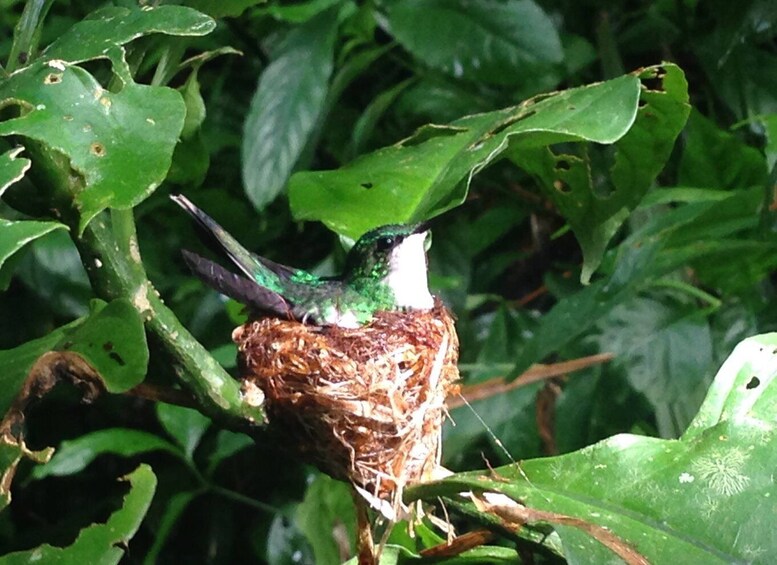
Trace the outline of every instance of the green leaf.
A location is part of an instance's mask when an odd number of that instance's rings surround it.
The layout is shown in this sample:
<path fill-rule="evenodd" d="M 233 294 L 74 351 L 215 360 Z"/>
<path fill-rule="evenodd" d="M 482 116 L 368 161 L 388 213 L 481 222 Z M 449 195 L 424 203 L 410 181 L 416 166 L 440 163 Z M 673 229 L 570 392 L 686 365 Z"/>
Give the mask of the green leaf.
<path fill-rule="evenodd" d="M 683 186 L 732 189 L 765 185 L 767 177 L 766 163 L 760 151 L 747 145 L 735 136 L 719 128 L 710 120 L 701 115 L 698 111 L 692 111 L 688 120 L 684 148 L 680 165 L 678 183 Z"/>
<path fill-rule="evenodd" d="M 39 141 L 50 149 L 67 157 L 76 177 L 70 190 L 80 213 L 80 232 L 97 213 L 108 207 L 124 209 L 133 207 L 150 194 L 163 180 L 170 165 L 172 154 L 183 125 L 185 110 L 180 94 L 171 89 L 128 83 L 117 93 L 106 91 L 86 70 L 64 63 L 52 61 L 33 65 L 16 73 L 0 85 L 0 106 L 20 105 L 24 115 L 0 123 L 0 135 L 19 135 Z"/>
<path fill-rule="evenodd" d="M 430 67 L 441 70 L 455 77 L 501 85 L 519 84 L 526 80 L 526 74 L 562 61 L 563 55 L 562 44 L 552 21 L 533 0 L 509 0 L 505 2 L 486 0 L 474 3 L 463 0 L 411 0 L 392 3 L 387 14 L 391 33 L 400 44 Z"/>
<path fill-rule="evenodd" d="M 412 79 L 408 79 L 393 86 L 375 97 L 361 115 L 354 126 L 349 150 L 349 154 L 353 157 L 361 153 L 364 146 L 370 138 L 377 123 L 387 110 L 408 86 L 415 81 Z"/>
<path fill-rule="evenodd" d="M 536 362 L 541 362 L 546 356 L 555 351 L 561 351 L 565 345 L 576 339 L 612 310 L 617 305 L 632 297 L 652 272 L 653 266 L 662 242 L 661 238 L 645 239 L 634 237 L 620 245 L 615 255 L 616 259 L 615 272 L 608 278 L 597 281 L 559 300 L 548 313 L 543 316 L 539 326 L 530 338 L 524 342 L 513 369 L 510 373 L 511 379 L 516 377 Z"/>
<path fill-rule="evenodd" d="M 145 378 L 148 361 L 148 353 L 143 322 L 136 309 L 125 299 L 117 299 L 90 316 L 85 323 L 66 333 L 64 341 L 57 346 L 58 350 L 69 351 L 79 354 L 99 373 L 108 392 L 121 394 L 139 384 Z"/>
<path fill-rule="evenodd" d="M 679 440 L 666 440 L 626 434 L 618 435 L 577 452 L 558 457 L 533 460 L 496 469 L 489 473 L 463 473 L 431 486 L 418 487 L 413 496 L 449 495 L 466 490 L 501 493 L 515 502 L 503 501 L 499 504 L 560 514 L 574 520 L 554 523 L 568 558 L 588 563 L 607 562 L 613 554 L 589 537 L 591 526 L 604 527 L 653 563 L 696 563 L 773 562 L 777 557 L 777 546 L 771 543 L 770 516 L 774 513 L 772 473 L 777 461 L 777 386 L 777 334 L 766 334 L 742 341 L 721 368 L 696 418 Z M 587 539 L 584 554 L 574 547 Z"/>
<path fill-rule="evenodd" d="M 659 434 L 664 437 L 678 437 L 687 426 L 700 406 L 709 383 L 706 377 L 712 367 L 713 357 L 713 344 L 709 325 L 695 306 L 690 309 L 677 304 L 670 304 L 646 297 L 637 297 L 615 307 L 599 324 L 601 333 L 597 338 L 600 350 L 614 352 L 615 358 L 609 366 L 621 370 L 635 390 L 645 395 L 653 406 Z"/>
<path fill-rule="evenodd" d="M 201 36 L 210 33 L 215 27 L 215 20 L 191 8 L 180 6 L 165 5 L 156 7 L 148 6 L 132 9 L 121 7 L 108 7 L 97 10 L 62 34 L 44 51 L 43 58 L 50 61 L 57 60 L 73 63 L 108 57 L 113 59 L 111 50 L 146 35 L 158 33 L 176 36 Z"/>
<path fill-rule="evenodd" d="M 188 139 L 199 130 L 206 116 L 206 110 L 204 101 L 201 94 L 198 78 L 198 70 L 194 69 L 191 73 L 181 90 L 186 109 L 186 115 L 181 133 L 182 140 Z"/>
<path fill-rule="evenodd" d="M 202 57 L 196 61 L 195 66 L 184 85 L 180 89 L 186 108 L 186 115 L 181 133 L 181 142 L 176 145 L 170 169 L 166 181 L 178 184 L 199 186 L 203 181 L 208 170 L 210 162 L 210 155 L 200 128 L 206 116 L 205 104 L 201 94 L 198 78 L 199 66 L 208 60 Z M 204 54 L 212 57 L 220 54 L 214 51 Z M 233 53 L 228 48 L 224 53 Z"/>
<path fill-rule="evenodd" d="M 31 166 L 31 160 L 17 157 L 25 149 L 22 147 L 17 147 L 7 151 L 0 156 L 0 196 L 2 196 L 3 192 L 10 186 L 22 179 Z"/>
<path fill-rule="evenodd" d="M 0 218 L 0 269 L 7 259 L 28 243 L 56 229 L 67 229 L 65 225 L 54 221 L 11 221 Z"/>
<path fill-rule="evenodd" d="M 25 3 L 24 8 L 14 29 L 14 35 L 9 56 L 7 69 L 9 73 L 15 71 L 19 65 L 23 66 L 30 58 L 36 54 L 44 20 L 54 0 L 33 0 Z"/>
<path fill-rule="evenodd" d="M 777 333 L 770 333 L 749 338 L 739 343 L 720 369 L 698 413 L 681 439 L 688 441 L 699 439 L 707 434 L 707 430 L 724 423 L 729 422 L 741 427 L 756 426 L 761 422 L 766 424 L 763 428 L 764 435 L 769 436 L 777 423 L 774 407 L 777 402 L 777 385 L 774 381 L 777 377 Z M 760 453 L 764 446 L 748 446 L 750 451 L 757 448 Z M 772 438 L 763 436 L 763 440 Z"/>
<path fill-rule="evenodd" d="M 5 413 L 37 360 L 48 351 L 69 351 L 79 354 L 98 372 L 107 390 L 116 393 L 123 392 L 139 384 L 144 378 L 148 361 L 148 353 L 142 321 L 136 311 L 127 300 L 115 300 L 84 318 L 57 329 L 43 337 L 26 343 L 13 349 L 0 351 L 0 413 Z"/>
<path fill-rule="evenodd" d="M 84 563 L 104 565 L 118 563 L 124 555 L 128 543 L 136 533 L 151 503 L 156 487 L 156 478 L 148 465 L 142 465 L 125 478 L 130 484 L 130 489 L 124 500 L 123 507 L 113 513 L 104 524 L 94 524 L 82 530 L 75 542 L 66 547 L 56 547 L 46 544 L 33 549 L 13 553 L 0 557 L 0 564 L 5 565 L 25 564 L 34 562 L 66 565 L 74 563 Z"/>
<path fill-rule="evenodd" d="M 146 554 L 143 563 L 147 565 L 153 565 L 158 563 L 158 557 L 178 520 L 190 503 L 196 498 L 199 493 L 191 491 L 184 491 L 176 494 L 169 499 L 166 504 L 161 518 L 158 525 L 154 531 L 154 537 L 153 544 Z"/>
<path fill-rule="evenodd" d="M 273 55 L 272 62 L 262 74 L 257 88 L 252 99 L 245 125 L 242 152 L 242 171 L 246 193 L 255 206 L 260 209 L 270 202 L 281 192 L 319 119 L 327 96 L 329 79 L 332 71 L 334 42 L 337 25 L 337 8 L 322 13 L 305 24 L 291 30 Z"/>
<path fill-rule="evenodd" d="M 67 319 L 81 317 L 88 314 L 90 301 L 93 297 L 93 291 L 79 254 L 70 235 L 63 230 L 57 230 L 34 242 L 16 268 L 16 276 L 22 282 L 53 312 Z"/>
<path fill-rule="evenodd" d="M 157 415 L 162 425 L 165 429 L 183 449 L 187 457 L 191 459 L 198 444 L 211 423 L 210 419 L 196 410 L 168 404 L 158 403 L 157 408 Z"/>
<path fill-rule="evenodd" d="M 540 362 L 552 352 L 558 352 L 606 316 L 618 305 L 632 298 L 636 292 L 683 265 L 692 264 L 702 271 L 727 268 L 750 284 L 774 265 L 775 251 L 772 241 L 756 242 L 749 241 L 759 222 L 758 213 L 763 189 L 754 189 L 717 194 L 709 190 L 703 195 L 684 191 L 670 193 L 680 197 L 677 201 L 689 200 L 688 204 L 664 209 L 607 255 L 609 263 L 614 263 L 614 270 L 610 278 L 597 281 L 585 288 L 561 299 L 541 318 L 539 326 L 532 336 L 524 342 L 511 375 L 516 376 L 536 362 Z M 744 253 L 749 259 L 745 262 L 733 260 Z M 753 261 L 756 250 L 759 261 Z"/>
<path fill-rule="evenodd" d="M 169 442 L 155 435 L 138 430 L 118 428 L 110 428 L 89 433 L 72 440 L 66 440 L 60 445 L 52 458 L 46 464 L 35 467 L 31 473 L 35 480 L 50 476 L 61 476 L 74 474 L 84 469 L 100 455 L 109 454 L 127 457 L 158 450 L 166 451 L 180 457 L 180 450 Z"/>
<path fill-rule="evenodd" d="M 38 339 L 30 341 L 12 349 L 0 351 L 0 413 L 5 414 L 19 391 L 30 369 L 38 358 L 45 353 L 52 350 L 63 341 L 68 330 L 74 328 L 83 323 L 83 318 L 66 326 L 57 329 Z"/>
<path fill-rule="evenodd" d="M 682 129 L 689 112 L 687 85 L 682 71 L 672 64 L 641 70 L 640 107 L 632 126 L 622 139 L 616 140 L 614 156 L 606 154 L 598 158 L 611 161 L 609 178 L 600 179 L 592 172 L 602 169 L 606 163 L 592 163 L 593 157 L 588 150 L 581 155 L 555 154 L 549 149 L 519 150 L 510 153 L 514 162 L 535 176 L 572 228 L 582 248 L 584 259 L 581 281 L 587 283 L 600 263 L 608 243 L 629 214 L 641 200 L 662 168 L 672 149 L 676 138 Z"/>
<path fill-rule="evenodd" d="M 343 539 L 354 540 L 356 532 L 356 520 L 354 506 L 349 486 L 343 482 L 335 480 L 320 473 L 313 483 L 308 486 L 303 502 L 297 507 L 296 520 L 300 529 L 308 539 L 315 555 L 315 563 L 336 565 L 342 562 L 340 540 L 333 535 L 338 529 L 342 530 Z"/>
<path fill-rule="evenodd" d="M 227 430 L 220 430 L 216 437 L 216 445 L 213 451 L 209 454 L 207 471 L 208 475 L 212 474 L 220 463 L 254 443 L 250 436 L 242 433 L 234 432 Z"/>
<path fill-rule="evenodd" d="M 336 232 L 354 238 L 376 226 L 389 223 L 406 223 L 439 214 L 463 201 L 473 175 L 500 157 L 508 147 L 517 151 L 521 148 L 541 147 L 565 141 L 593 141 L 599 143 L 614 143 L 628 132 L 637 114 L 640 85 L 636 76 L 627 75 L 607 82 L 547 95 L 511 108 L 464 117 L 445 126 L 429 125 L 418 130 L 412 137 L 359 158 L 335 171 L 297 173 L 290 179 L 289 194 L 293 214 L 299 220 L 320 220 Z"/>

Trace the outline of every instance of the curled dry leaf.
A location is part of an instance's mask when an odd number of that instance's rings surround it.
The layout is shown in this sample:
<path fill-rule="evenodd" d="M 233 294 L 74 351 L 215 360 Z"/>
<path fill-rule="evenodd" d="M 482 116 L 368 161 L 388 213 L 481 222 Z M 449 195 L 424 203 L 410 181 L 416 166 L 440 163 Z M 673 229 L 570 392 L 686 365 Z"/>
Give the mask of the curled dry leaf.
<path fill-rule="evenodd" d="M 23 440 L 24 411 L 32 400 L 40 398 L 49 392 L 60 382 L 66 380 L 81 389 L 84 401 L 91 402 L 103 389 L 103 382 L 95 370 L 77 353 L 50 351 L 40 356 L 31 368 L 19 392 L 0 423 L 0 465 L 2 472 L 0 479 L 0 495 L 5 505 L 11 501 L 10 488 L 18 464 L 22 457 L 27 457 L 39 463 L 43 463 L 49 460 L 53 452 L 52 448 L 36 451 L 29 450 Z"/>

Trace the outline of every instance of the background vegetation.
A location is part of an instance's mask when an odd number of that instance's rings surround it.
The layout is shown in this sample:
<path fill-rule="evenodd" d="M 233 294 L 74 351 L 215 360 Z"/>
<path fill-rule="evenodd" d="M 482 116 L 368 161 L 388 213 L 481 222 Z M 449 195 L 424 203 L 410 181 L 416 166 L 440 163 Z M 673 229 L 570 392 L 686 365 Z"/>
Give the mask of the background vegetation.
<path fill-rule="evenodd" d="M 177 2 L 133 2 L 2 0 L 0 4 L 0 268 L 0 400 L 6 412 L 0 456 L 6 479 L 0 485 L 7 506 L 0 517 L 0 562 L 23 562 L 40 555 L 80 562 L 336 563 L 352 555 L 354 522 L 348 490 L 283 452 L 283 440 L 245 423 L 262 415 L 243 402 L 216 362 L 236 374 L 231 329 L 243 320 L 240 305 L 225 301 L 188 274 L 178 249 L 202 250 L 187 219 L 166 196 L 181 190 L 249 247 L 270 259 L 324 273 L 338 272 L 346 242 L 374 225 L 436 216 L 430 282 L 457 315 L 464 384 L 484 383 L 489 397 L 452 410 L 443 451 L 444 465 L 460 474 L 408 494 L 434 502 L 442 495 L 460 531 L 489 527 L 498 537 L 458 558 L 462 562 L 575 562 L 636 561 L 634 550 L 656 563 L 774 562 L 777 542 L 771 528 L 774 456 L 774 336 L 747 341 L 712 380 L 740 340 L 775 329 L 775 180 L 777 176 L 777 9 L 773 2 L 496 0 L 311 0 L 293 3 L 220 0 Z M 397 527 L 384 559 L 410 559 L 445 538 L 426 521 L 412 539 Z M 498 389 L 536 363 L 555 363 L 611 353 L 579 371 Z M 25 409 L 16 396 L 28 375 L 51 382 L 73 379 L 82 387 L 59 386 Z M 508 510 L 457 498 L 461 488 L 493 489 L 525 504 Z M 198 411 L 173 405 L 186 397 L 142 398 L 180 387 L 191 392 Z M 83 386 L 98 379 L 110 392 L 82 405 Z"/>

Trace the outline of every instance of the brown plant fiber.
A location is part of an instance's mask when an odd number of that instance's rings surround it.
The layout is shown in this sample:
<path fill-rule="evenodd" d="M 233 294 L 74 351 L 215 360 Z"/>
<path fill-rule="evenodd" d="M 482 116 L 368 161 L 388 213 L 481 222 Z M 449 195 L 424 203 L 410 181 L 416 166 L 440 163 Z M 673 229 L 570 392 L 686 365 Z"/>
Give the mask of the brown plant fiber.
<path fill-rule="evenodd" d="M 429 478 L 440 461 L 441 434 L 446 396 L 458 386 L 458 342 L 452 317 L 438 300 L 431 311 L 380 312 L 369 325 L 355 329 L 312 325 L 272 318 L 250 322 L 236 329 L 232 337 L 238 345 L 244 389 L 257 386 L 264 392 L 270 425 L 288 437 L 300 455 L 333 477 L 348 481 L 397 509 L 405 485 Z"/>

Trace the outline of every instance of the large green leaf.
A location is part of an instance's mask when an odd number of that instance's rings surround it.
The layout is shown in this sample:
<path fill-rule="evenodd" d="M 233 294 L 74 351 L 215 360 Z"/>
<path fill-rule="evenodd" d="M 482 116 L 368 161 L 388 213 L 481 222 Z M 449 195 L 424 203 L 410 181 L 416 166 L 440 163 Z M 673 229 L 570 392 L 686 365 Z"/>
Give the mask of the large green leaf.
<path fill-rule="evenodd" d="M 50 476 L 62 476 L 77 473 L 85 468 L 100 455 L 111 454 L 127 457 L 152 451 L 165 451 L 180 457 L 181 453 L 177 447 L 164 439 L 150 433 L 138 430 L 119 428 L 111 428 L 92 432 L 71 440 L 63 441 L 52 458 L 44 465 L 39 465 L 33 469 L 33 478 L 40 479 Z"/>
<path fill-rule="evenodd" d="M 690 110 L 688 103 L 688 86 L 681 70 L 674 65 L 668 64 L 659 67 L 651 67 L 638 73 L 642 83 L 639 107 L 635 122 L 626 135 L 614 144 L 614 155 L 586 146 L 580 155 L 562 153 L 556 154 L 550 149 L 539 148 L 531 150 L 519 148 L 510 153 L 514 162 L 535 176 L 568 222 L 581 246 L 584 258 L 581 280 L 587 283 L 594 270 L 599 266 L 608 242 L 646 193 L 668 158 L 677 137 L 684 125 Z M 609 178 L 598 173 L 610 161 Z"/>
<path fill-rule="evenodd" d="M 120 299 L 98 309 L 89 316 L 58 329 L 43 337 L 9 350 L 0 351 L 0 412 L 5 413 L 34 365 L 45 353 L 52 351 L 70 352 L 78 354 L 97 372 L 107 390 L 116 393 L 123 392 L 139 384 L 144 378 L 148 361 L 148 353 L 142 321 L 138 313 L 127 300 Z"/>
<path fill-rule="evenodd" d="M 261 76 L 257 90 L 254 94 L 245 124 L 242 151 L 242 170 L 246 192 L 256 207 L 261 208 L 274 199 L 282 190 L 318 121 L 327 96 L 329 79 L 333 68 L 333 54 L 338 10 L 333 7 L 291 31 L 277 49 L 270 64 Z"/>
<path fill-rule="evenodd" d="M 100 58 L 113 56 L 112 50 L 145 35 L 157 33 L 178 36 L 199 36 L 209 34 L 215 27 L 215 20 L 191 8 L 180 6 L 165 5 L 132 9 L 121 7 L 108 7 L 97 10 L 62 34 L 44 51 L 43 58 L 47 60 L 58 60 L 74 63 Z"/>
<path fill-rule="evenodd" d="M 445 126 L 429 125 L 420 129 L 410 138 L 362 157 L 335 171 L 296 173 L 290 180 L 289 193 L 292 210 L 297 219 L 320 220 L 339 233 L 355 238 L 376 225 L 414 221 L 441 213 L 461 202 L 466 195 L 472 176 L 501 156 L 506 149 L 541 147 L 565 141 L 592 141 L 598 143 L 614 143 L 628 132 L 637 114 L 641 81 L 636 76 L 627 75 L 602 83 L 573 89 L 537 98 L 518 106 L 492 112 L 464 117 Z"/>
<path fill-rule="evenodd" d="M 57 547 L 47 544 L 29 550 L 16 552 L 0 557 L 0 564 L 9 565 L 35 563 L 60 564 L 87 563 L 97 565 L 105 565 L 119 563 L 125 553 L 128 542 L 136 533 L 151 503 L 156 487 L 156 478 L 150 467 L 142 465 L 125 478 L 130 484 L 130 489 L 124 500 L 123 507 L 111 514 L 106 523 L 92 525 L 82 530 L 76 540 L 68 547 Z"/>
<path fill-rule="evenodd" d="M 499 493 L 508 497 L 483 510 L 483 516 L 530 516 L 555 526 L 567 557 L 577 563 L 605 563 L 613 554 L 588 536 L 602 535 L 602 527 L 654 563 L 769 563 L 777 560 L 777 546 L 770 520 L 774 510 L 772 474 L 777 462 L 777 385 L 777 334 L 766 334 L 742 341 L 721 368 L 695 420 L 678 441 L 623 434 L 611 438 L 577 452 L 558 457 L 533 460 L 496 469 L 489 473 L 463 473 L 432 485 L 419 486 L 414 496 L 450 495 L 463 490 Z"/>
<path fill-rule="evenodd" d="M 622 373 L 635 390 L 645 395 L 653 406 L 659 434 L 664 437 L 678 437 L 690 422 L 700 405 L 709 384 L 708 374 L 713 367 L 713 344 L 709 324 L 695 305 L 683 305 L 644 296 L 640 296 L 617 305 L 599 322 L 600 334 L 596 339 L 601 350 L 608 350 L 616 355 L 610 366 Z"/>
<path fill-rule="evenodd" d="M 443 71 L 455 77 L 506 85 L 520 84 L 526 81 L 527 75 L 549 65 L 562 62 L 563 55 L 562 44 L 552 21 L 533 0 L 510 0 L 503 2 L 492 0 L 469 2 L 462 0 L 410 0 L 391 3 L 387 15 L 391 33 L 400 44 L 429 66 Z"/>
<path fill-rule="evenodd" d="M 69 188 L 79 210 L 81 231 L 97 213 L 108 207 L 125 209 L 135 206 L 153 191 L 164 179 L 171 162 L 171 157 L 183 125 L 185 110 L 181 96 L 175 90 L 129 83 L 116 93 L 107 91 L 85 70 L 67 63 L 53 61 L 46 63 L 38 63 L 16 73 L 0 85 L 0 106 L 19 105 L 24 113 L 20 117 L 0 123 L 0 135 L 19 135 L 33 139 L 66 156 L 77 177 Z"/>

